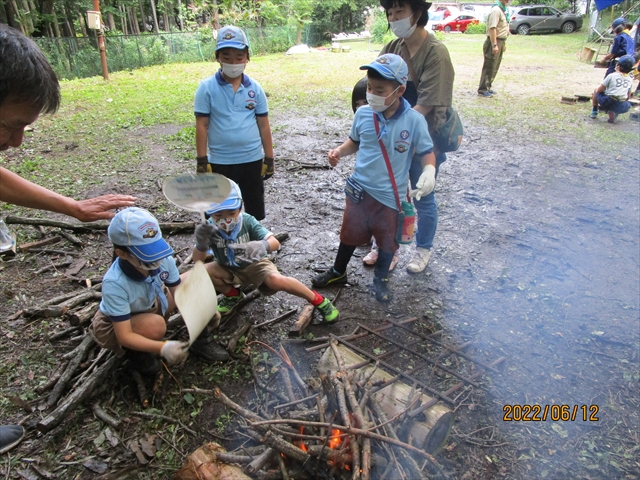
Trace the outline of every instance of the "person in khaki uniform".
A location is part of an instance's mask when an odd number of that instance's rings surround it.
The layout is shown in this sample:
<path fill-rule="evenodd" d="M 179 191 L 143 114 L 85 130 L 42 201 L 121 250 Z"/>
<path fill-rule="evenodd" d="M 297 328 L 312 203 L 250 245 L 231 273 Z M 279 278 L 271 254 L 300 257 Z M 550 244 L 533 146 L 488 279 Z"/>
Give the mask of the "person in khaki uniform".
<path fill-rule="evenodd" d="M 499 0 L 492 8 L 486 19 L 486 27 L 487 37 L 483 46 L 484 60 L 478 92 L 479 96 L 489 98 L 497 93 L 491 88 L 501 63 L 503 55 L 506 50 L 506 41 L 509 34 L 509 23 L 507 19 L 507 5 L 510 0 Z"/>
<path fill-rule="evenodd" d="M 408 64 L 410 73 L 405 92 L 403 96 L 415 110 L 425 116 L 431 136 L 446 120 L 446 109 L 452 105 L 453 85 L 455 74 L 447 47 L 424 28 L 429 18 L 428 10 L 432 4 L 423 0 L 381 0 L 380 4 L 385 10 L 390 27 L 397 38 L 383 47 L 380 54 L 393 53 L 400 55 Z M 411 273 L 419 273 L 425 270 L 429 261 L 437 227 L 438 213 L 434 190 L 430 194 L 423 196 L 415 195 L 414 204 L 418 214 L 418 221 L 416 235 L 416 248 L 406 270 Z M 411 188 L 415 190 L 423 173 L 423 168 L 419 160 L 415 156 L 409 169 Z M 436 158 L 436 178 L 442 163 L 446 160 L 446 154 L 433 147 Z"/>

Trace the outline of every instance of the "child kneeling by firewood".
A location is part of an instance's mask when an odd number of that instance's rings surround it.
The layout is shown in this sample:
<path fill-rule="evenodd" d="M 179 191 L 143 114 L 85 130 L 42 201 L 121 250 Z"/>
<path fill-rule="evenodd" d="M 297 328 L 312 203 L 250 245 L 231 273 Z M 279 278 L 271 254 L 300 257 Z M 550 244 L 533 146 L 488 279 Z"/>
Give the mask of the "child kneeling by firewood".
<path fill-rule="evenodd" d="M 218 303 L 218 311 L 223 316 L 229 315 L 245 296 L 239 288 L 253 284 L 263 295 L 272 295 L 281 290 L 304 299 L 318 309 L 325 323 L 333 323 L 339 319 L 339 312 L 328 299 L 307 287 L 297 279 L 281 275 L 277 268 L 268 258 L 268 253 L 278 249 L 280 244 L 276 237 L 252 216 L 241 211 L 243 203 L 240 190 L 237 184 L 230 180 L 231 190 L 226 199 L 220 204 L 213 204 L 206 214 L 208 218 L 207 223 L 199 225 L 195 230 L 196 246 L 193 251 L 193 261 L 204 261 L 207 250 L 212 249 L 215 261 L 205 265 L 217 292 L 224 294 L 224 298 Z"/>
<path fill-rule="evenodd" d="M 108 236 L 114 246 L 114 261 L 105 275 L 102 284 L 102 300 L 90 327 L 90 333 L 98 345 L 111 350 L 120 357 L 126 354 L 133 369 L 148 377 L 159 372 L 160 365 L 156 357 L 157 353 L 170 365 L 183 361 L 188 356 L 188 342 L 172 340 L 166 341 L 162 340 L 166 332 L 166 318 L 177 308 L 173 297 L 177 288 L 188 272 L 180 276 L 173 257 L 173 250 L 163 238 L 158 222 L 148 211 L 134 206 L 116 213 L 108 228 Z M 219 361 L 228 359 L 228 353 L 220 346 L 210 341 L 207 328 L 191 346 L 191 351 L 209 361 Z M 210 353 L 212 343 L 215 349 L 214 356 L 203 354 Z"/>
<path fill-rule="evenodd" d="M 596 120 L 599 107 L 608 112 L 608 123 L 614 123 L 617 116 L 624 113 L 628 112 L 631 107 L 630 99 L 633 79 L 629 74 L 634 68 L 635 60 L 633 56 L 629 55 L 625 55 L 620 58 L 614 72 L 606 76 L 601 85 L 599 85 L 592 95 L 592 110 L 589 117 Z"/>

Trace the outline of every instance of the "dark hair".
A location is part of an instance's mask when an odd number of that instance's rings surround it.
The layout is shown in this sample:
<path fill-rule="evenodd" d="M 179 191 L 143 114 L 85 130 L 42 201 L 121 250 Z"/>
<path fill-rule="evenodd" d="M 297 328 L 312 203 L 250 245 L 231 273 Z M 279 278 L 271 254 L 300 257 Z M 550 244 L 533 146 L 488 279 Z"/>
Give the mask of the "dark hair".
<path fill-rule="evenodd" d="M 225 51 L 232 50 L 240 50 L 232 47 L 226 47 L 220 49 L 215 52 L 215 57 L 217 61 L 219 57 L 220 53 Z M 249 47 L 245 47 L 242 51 L 245 51 L 247 56 L 247 57 L 248 62 L 250 60 L 250 56 Z"/>
<path fill-rule="evenodd" d="M 620 24 L 622 25 L 618 25 L 614 30 L 614 33 L 617 35 L 621 33 L 625 30 L 625 28 L 624 24 Z"/>
<path fill-rule="evenodd" d="M 352 94 L 352 107 L 354 114 L 357 109 L 357 102 L 363 100 L 366 102 L 366 97 L 368 78 L 369 77 L 365 76 L 356 83 L 353 89 Z"/>
<path fill-rule="evenodd" d="M 130 251 L 128 247 L 126 246 L 122 246 L 113 244 L 113 252 L 112 263 L 115 262 L 115 261 L 118 257 L 116 253 L 116 250 L 120 250 L 126 253 L 130 253 Z"/>
<path fill-rule="evenodd" d="M 420 16 L 417 20 L 417 27 L 425 27 L 429 19 L 428 11 L 432 4 L 423 0 L 380 0 L 380 5 L 384 8 L 386 13 L 390 9 L 394 7 L 406 6 L 410 8 L 414 14 L 420 12 Z"/>
<path fill-rule="evenodd" d="M 383 76 L 377 71 L 371 68 L 370 67 L 367 71 L 367 77 L 371 79 L 378 80 L 383 80 L 389 82 L 391 82 L 395 88 L 396 88 L 402 85 L 401 83 L 396 80 L 391 80 Z"/>
<path fill-rule="evenodd" d="M 15 103 L 29 103 L 38 108 L 39 112 L 53 113 L 58 109 L 61 100 L 59 83 L 56 75 L 46 58 L 34 42 L 17 30 L 4 24 L 0 24 L 0 106 L 6 102 Z"/>

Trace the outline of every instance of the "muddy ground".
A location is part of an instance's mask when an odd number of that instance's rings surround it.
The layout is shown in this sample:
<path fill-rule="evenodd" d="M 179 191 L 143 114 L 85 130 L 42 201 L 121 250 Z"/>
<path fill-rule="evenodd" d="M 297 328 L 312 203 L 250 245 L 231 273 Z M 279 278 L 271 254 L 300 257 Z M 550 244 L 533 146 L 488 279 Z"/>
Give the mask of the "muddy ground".
<path fill-rule="evenodd" d="M 499 373 L 490 372 L 479 377 L 480 388 L 466 388 L 456 393 L 456 422 L 448 442 L 437 458 L 454 479 L 496 478 L 636 478 L 640 477 L 639 304 L 639 163 L 637 146 L 609 149 L 568 137 L 564 146 L 547 146 L 522 133 L 515 142 L 481 125 L 467 122 L 463 146 L 442 166 L 437 186 L 440 220 L 431 262 L 424 274 L 410 275 L 405 270 L 412 248 L 401 247 L 400 263 L 391 276 L 394 299 L 388 306 L 380 304 L 367 292 L 374 273 L 360 262 L 368 247 L 358 248 L 349 268 L 349 285 L 341 289 L 337 303 L 342 319 L 335 327 L 311 326 L 309 332 L 316 336 L 350 333 L 359 322 L 374 328 L 388 320 L 418 317 L 419 329 L 444 330 L 440 337 L 452 346 L 472 342 L 466 353 L 487 363 L 504 356 Z M 19 395 L 34 407 L 32 415 L 4 400 L 2 422 L 21 422 L 30 428 L 25 442 L 0 460 L 0 473 L 6 478 L 38 478 L 37 470 L 58 478 L 97 478 L 97 472 L 121 472 L 121 478 L 168 478 L 188 453 L 207 441 L 217 439 L 230 448 L 241 442 L 236 421 L 223 406 L 204 396 L 185 399 L 179 387 L 218 385 L 235 400 L 250 407 L 257 395 L 246 362 L 235 360 L 224 366 L 209 366 L 191 357 L 152 405 L 153 411 L 177 418 L 197 432 L 193 436 L 166 423 L 136 417 L 132 412 L 141 410 L 134 385 L 122 368 L 96 400 L 125 421 L 112 444 L 104 435 L 105 426 L 87 409 L 79 408 L 59 427 L 44 436 L 31 427 L 43 413 L 37 408 L 44 398 L 33 392 L 53 371 L 61 355 L 74 347 L 69 339 L 50 343 L 48 336 L 68 326 L 60 319 L 32 322 L 19 318 L 1 322 L 4 396 Z M 273 231 L 290 233 L 274 260 L 282 272 L 309 284 L 312 275 L 333 264 L 344 201 L 343 183 L 353 166 L 353 157 L 342 162 L 335 171 L 300 167 L 300 162 L 325 165 L 326 151 L 346 138 L 349 120 L 327 122 L 314 117 L 280 117 L 273 118 L 279 162 L 277 175 L 266 183 L 268 212 L 264 224 Z M 62 259 L 39 253 L 0 264 L 0 318 L 7 319 L 18 310 L 80 287 L 54 271 L 34 276 L 35 269 Z M 133 144 L 145 143 L 152 168 L 137 172 L 141 177 L 140 204 L 154 211 L 161 221 L 196 220 L 166 203 L 155 182 L 156 178 L 192 168 L 172 147 L 171 135 L 187 125 L 167 125 L 133 132 L 127 140 Z M 504 421 L 505 405 L 582 405 L 596 415 L 586 421 Z M 305 302 L 280 292 L 274 296 L 252 301 L 232 322 L 251 318 L 263 322 Z M 91 262 L 79 275 L 86 277 L 101 275 L 110 262 L 110 246 L 105 234 L 81 235 L 89 244 L 81 249 L 62 244 Z M 157 458 L 142 467 L 127 442 L 160 433 Z M 291 317 L 267 330 L 257 330 L 254 337 L 276 347 L 295 319 Z M 312 375 L 319 353 L 308 354 L 298 345 L 289 345 L 303 376 Z M 169 241 L 184 259 L 191 235 L 174 235 Z M 119 189 L 116 176 L 86 195 Z M 31 227 L 11 227 L 23 235 L 35 232 Z M 334 287 L 326 290 L 330 298 L 339 291 Z"/>

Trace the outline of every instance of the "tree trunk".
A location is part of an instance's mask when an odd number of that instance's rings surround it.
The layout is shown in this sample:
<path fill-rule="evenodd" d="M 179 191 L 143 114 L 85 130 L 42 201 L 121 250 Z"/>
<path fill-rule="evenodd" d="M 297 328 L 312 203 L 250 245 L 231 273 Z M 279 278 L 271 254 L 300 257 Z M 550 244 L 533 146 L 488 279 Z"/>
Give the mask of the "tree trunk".
<path fill-rule="evenodd" d="M 115 18 L 111 12 L 108 12 L 107 15 L 107 20 L 110 31 L 112 31 L 116 30 Z"/>
<path fill-rule="evenodd" d="M 181 0 L 177 0 L 176 2 L 178 7 L 178 12 L 179 27 L 180 31 L 184 31 L 184 24 L 181 12 L 182 8 L 182 4 Z"/>
<path fill-rule="evenodd" d="M 54 9 L 53 16 L 54 19 L 52 23 L 55 37 L 60 38 L 62 37 L 60 28 L 56 12 Z"/>
<path fill-rule="evenodd" d="M 147 18 L 144 9 L 142 0 L 138 0 L 139 7 L 141 15 L 141 32 L 145 32 L 147 31 L 146 26 L 146 20 Z"/>
<path fill-rule="evenodd" d="M 159 30 L 158 19 L 156 9 L 155 0 L 150 0 L 151 10 L 152 8 L 152 13 L 153 29 L 156 34 L 160 33 L 159 32 Z"/>
<path fill-rule="evenodd" d="M 119 16 L 121 25 L 121 28 L 123 35 L 128 35 L 127 17 L 127 13 L 124 6 L 120 5 L 119 8 L 121 15 Z"/>
<path fill-rule="evenodd" d="M 17 4 L 15 0 L 11 0 L 10 3 L 11 8 L 8 10 L 11 12 L 10 17 L 10 25 L 24 33 L 24 30 L 22 24 L 19 20 L 19 12 Z"/>
<path fill-rule="evenodd" d="M 300 45 L 302 42 L 302 34 L 303 24 L 299 24 L 298 27 L 297 32 L 296 45 Z"/>
<path fill-rule="evenodd" d="M 129 7 L 129 17 L 130 21 L 131 33 L 135 35 L 139 35 L 140 33 L 139 23 L 138 21 L 136 12 L 134 7 Z"/>
<path fill-rule="evenodd" d="M 89 36 L 88 29 L 87 29 L 83 13 L 78 13 L 78 18 L 82 33 L 83 37 L 88 38 Z"/>
<path fill-rule="evenodd" d="M 169 32 L 171 32 L 171 27 L 168 15 L 165 13 L 162 14 L 163 18 L 163 27 L 164 31 Z"/>
<path fill-rule="evenodd" d="M 28 36 L 32 34 L 34 30 L 34 26 L 31 18 L 31 14 L 27 0 L 22 0 L 22 5 L 24 10 L 22 14 L 23 15 L 19 15 L 23 29 L 23 33 Z"/>

